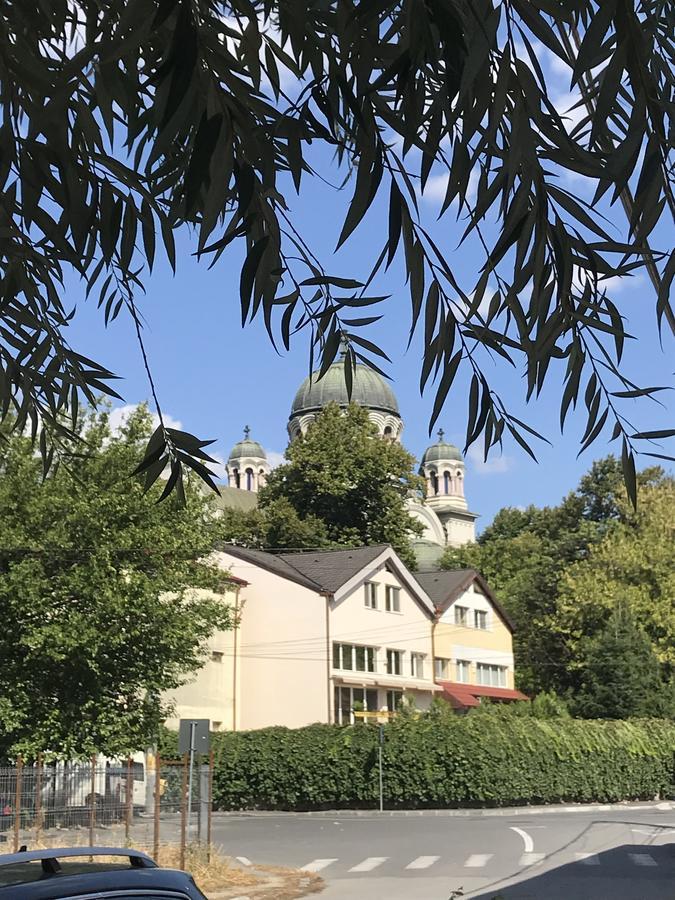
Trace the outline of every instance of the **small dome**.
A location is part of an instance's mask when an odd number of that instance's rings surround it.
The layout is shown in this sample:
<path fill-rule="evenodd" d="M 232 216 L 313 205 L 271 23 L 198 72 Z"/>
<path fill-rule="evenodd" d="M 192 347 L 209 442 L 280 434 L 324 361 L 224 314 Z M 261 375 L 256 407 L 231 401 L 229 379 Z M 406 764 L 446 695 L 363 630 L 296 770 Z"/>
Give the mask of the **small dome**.
<path fill-rule="evenodd" d="M 290 418 L 310 412 L 316 412 L 332 402 L 344 407 L 348 405 L 350 400 L 368 409 L 375 410 L 399 416 L 399 408 L 395 395 L 384 377 L 366 365 L 357 364 L 354 370 L 351 397 L 348 396 L 344 372 L 344 358 L 340 358 L 330 366 L 323 377 L 319 380 L 317 371 L 303 381 L 297 392 L 292 405 Z"/>
<path fill-rule="evenodd" d="M 235 444 L 229 456 L 229 461 L 246 457 L 251 457 L 265 460 L 267 459 L 265 451 L 260 443 L 249 438 L 250 433 L 250 429 L 247 425 L 244 431 L 244 440 Z"/>
<path fill-rule="evenodd" d="M 438 433 L 439 441 L 426 449 L 421 461 L 422 467 L 427 463 L 452 460 L 463 462 L 463 457 L 459 448 L 443 440 L 444 433 L 441 428 Z"/>

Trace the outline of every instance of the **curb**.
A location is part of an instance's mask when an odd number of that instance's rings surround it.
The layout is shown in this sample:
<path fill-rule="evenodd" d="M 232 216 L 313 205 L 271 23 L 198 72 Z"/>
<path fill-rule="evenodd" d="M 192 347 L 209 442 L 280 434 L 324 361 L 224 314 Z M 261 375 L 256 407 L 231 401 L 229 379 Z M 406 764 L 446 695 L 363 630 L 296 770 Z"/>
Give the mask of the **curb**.
<path fill-rule="evenodd" d="M 267 811 L 253 810 L 231 811 L 213 811 L 213 819 L 242 818 L 306 817 L 321 818 L 359 818 L 363 817 L 378 818 L 449 817 L 506 817 L 557 814 L 571 814 L 605 812 L 635 812 L 639 811 L 664 812 L 675 811 L 675 802 L 665 801 L 627 803 L 530 806 L 518 807 L 453 809 L 395 810 L 326 810 L 299 812 L 295 811 Z"/>

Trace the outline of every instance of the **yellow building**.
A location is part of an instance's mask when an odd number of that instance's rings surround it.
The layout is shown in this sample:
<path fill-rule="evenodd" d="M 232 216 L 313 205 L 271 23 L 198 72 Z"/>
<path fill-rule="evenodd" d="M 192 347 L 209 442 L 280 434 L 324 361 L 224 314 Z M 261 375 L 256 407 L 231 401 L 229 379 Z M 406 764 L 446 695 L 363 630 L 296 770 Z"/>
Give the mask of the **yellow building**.
<path fill-rule="evenodd" d="M 502 702 L 529 699 L 514 687 L 513 624 L 480 574 L 474 570 L 465 570 L 420 572 L 415 576 L 435 606 L 436 614 L 432 632 L 435 680 L 443 688 L 444 696 L 458 711 L 477 706 L 483 697 Z"/>

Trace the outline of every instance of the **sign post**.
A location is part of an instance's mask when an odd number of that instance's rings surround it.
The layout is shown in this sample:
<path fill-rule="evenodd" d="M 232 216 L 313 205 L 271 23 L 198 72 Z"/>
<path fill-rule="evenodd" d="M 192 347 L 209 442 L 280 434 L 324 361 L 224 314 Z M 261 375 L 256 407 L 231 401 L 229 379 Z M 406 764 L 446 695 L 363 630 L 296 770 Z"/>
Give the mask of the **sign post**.
<path fill-rule="evenodd" d="M 383 754 L 384 732 L 384 726 L 380 723 L 379 730 L 379 787 L 379 809 L 382 813 L 384 808 L 383 783 Z"/>
<path fill-rule="evenodd" d="M 195 755 L 208 753 L 210 748 L 210 719 L 181 719 L 179 723 L 179 754 L 189 753 L 189 761 L 187 816 L 187 835 L 190 836 L 191 824 L 193 773 Z"/>

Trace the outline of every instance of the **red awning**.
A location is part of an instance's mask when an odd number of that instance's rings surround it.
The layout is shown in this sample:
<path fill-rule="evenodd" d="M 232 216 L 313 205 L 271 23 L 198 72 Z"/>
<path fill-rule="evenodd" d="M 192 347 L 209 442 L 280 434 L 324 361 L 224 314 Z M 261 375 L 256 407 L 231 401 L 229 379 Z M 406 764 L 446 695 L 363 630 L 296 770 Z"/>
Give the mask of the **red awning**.
<path fill-rule="evenodd" d="M 446 697 L 454 708 L 477 707 L 480 703 L 479 697 L 486 697 L 498 701 L 504 701 L 529 700 L 527 696 L 518 690 L 489 686 L 450 682 L 439 682 Z"/>

